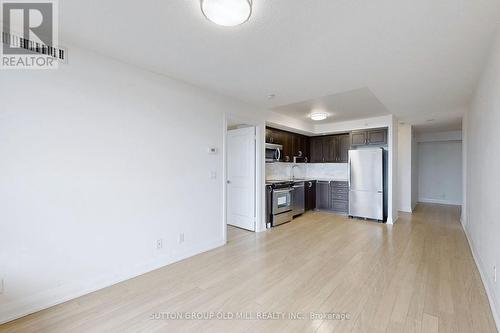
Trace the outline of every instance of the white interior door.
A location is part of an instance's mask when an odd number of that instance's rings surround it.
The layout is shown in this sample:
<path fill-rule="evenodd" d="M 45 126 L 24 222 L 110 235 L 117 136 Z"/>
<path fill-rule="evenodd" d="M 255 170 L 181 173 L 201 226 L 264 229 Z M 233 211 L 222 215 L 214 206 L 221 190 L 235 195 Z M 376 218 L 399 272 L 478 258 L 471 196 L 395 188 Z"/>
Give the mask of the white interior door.
<path fill-rule="evenodd" d="M 253 231 L 255 231 L 255 183 L 256 185 L 255 162 L 256 147 L 255 140 L 255 127 L 249 127 L 231 130 L 228 130 L 227 135 L 227 224 Z"/>

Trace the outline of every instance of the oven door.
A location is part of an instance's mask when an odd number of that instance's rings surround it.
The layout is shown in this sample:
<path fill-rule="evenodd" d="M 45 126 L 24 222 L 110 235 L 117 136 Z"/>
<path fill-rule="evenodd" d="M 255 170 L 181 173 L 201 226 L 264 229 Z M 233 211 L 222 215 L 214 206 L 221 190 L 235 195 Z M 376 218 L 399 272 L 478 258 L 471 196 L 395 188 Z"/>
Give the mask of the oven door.
<path fill-rule="evenodd" d="M 286 189 L 277 189 L 273 190 L 273 201 L 272 199 L 273 205 L 272 214 L 274 215 L 290 211 L 292 210 L 292 193 L 293 189 L 289 188 L 284 188 Z"/>

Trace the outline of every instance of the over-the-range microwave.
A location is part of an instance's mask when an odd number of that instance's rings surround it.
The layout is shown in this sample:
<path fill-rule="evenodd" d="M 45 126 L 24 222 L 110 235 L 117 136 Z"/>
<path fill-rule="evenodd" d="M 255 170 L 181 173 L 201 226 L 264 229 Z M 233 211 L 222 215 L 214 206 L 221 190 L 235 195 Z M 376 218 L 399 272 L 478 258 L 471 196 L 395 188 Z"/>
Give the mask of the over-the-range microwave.
<path fill-rule="evenodd" d="M 266 163 L 278 162 L 281 158 L 281 154 L 283 147 L 283 145 L 266 143 L 265 148 L 266 153 L 265 154 L 266 159 Z"/>

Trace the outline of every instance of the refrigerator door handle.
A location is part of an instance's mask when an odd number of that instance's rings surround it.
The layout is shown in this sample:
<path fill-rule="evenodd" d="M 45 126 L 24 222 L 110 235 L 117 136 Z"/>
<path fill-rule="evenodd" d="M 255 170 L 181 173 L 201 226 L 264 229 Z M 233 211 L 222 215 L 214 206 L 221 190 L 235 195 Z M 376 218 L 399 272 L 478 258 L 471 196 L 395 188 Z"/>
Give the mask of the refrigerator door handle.
<path fill-rule="evenodd" d="M 351 189 L 351 158 L 349 153 L 348 160 L 348 188 Z"/>

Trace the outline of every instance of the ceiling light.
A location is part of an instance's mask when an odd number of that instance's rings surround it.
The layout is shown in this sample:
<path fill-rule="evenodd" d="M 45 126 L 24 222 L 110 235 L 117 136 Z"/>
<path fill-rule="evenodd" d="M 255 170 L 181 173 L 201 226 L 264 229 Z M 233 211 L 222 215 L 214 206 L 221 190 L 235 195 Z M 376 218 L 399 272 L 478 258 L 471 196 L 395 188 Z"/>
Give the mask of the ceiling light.
<path fill-rule="evenodd" d="M 312 113 L 311 113 L 310 117 L 312 120 L 319 121 L 326 119 L 328 117 L 328 113 L 324 112 L 314 112 Z"/>
<path fill-rule="evenodd" d="M 250 18 L 252 10 L 252 0 L 200 0 L 201 10 L 205 17 L 212 22 L 222 26 L 235 26 L 244 23 Z"/>

